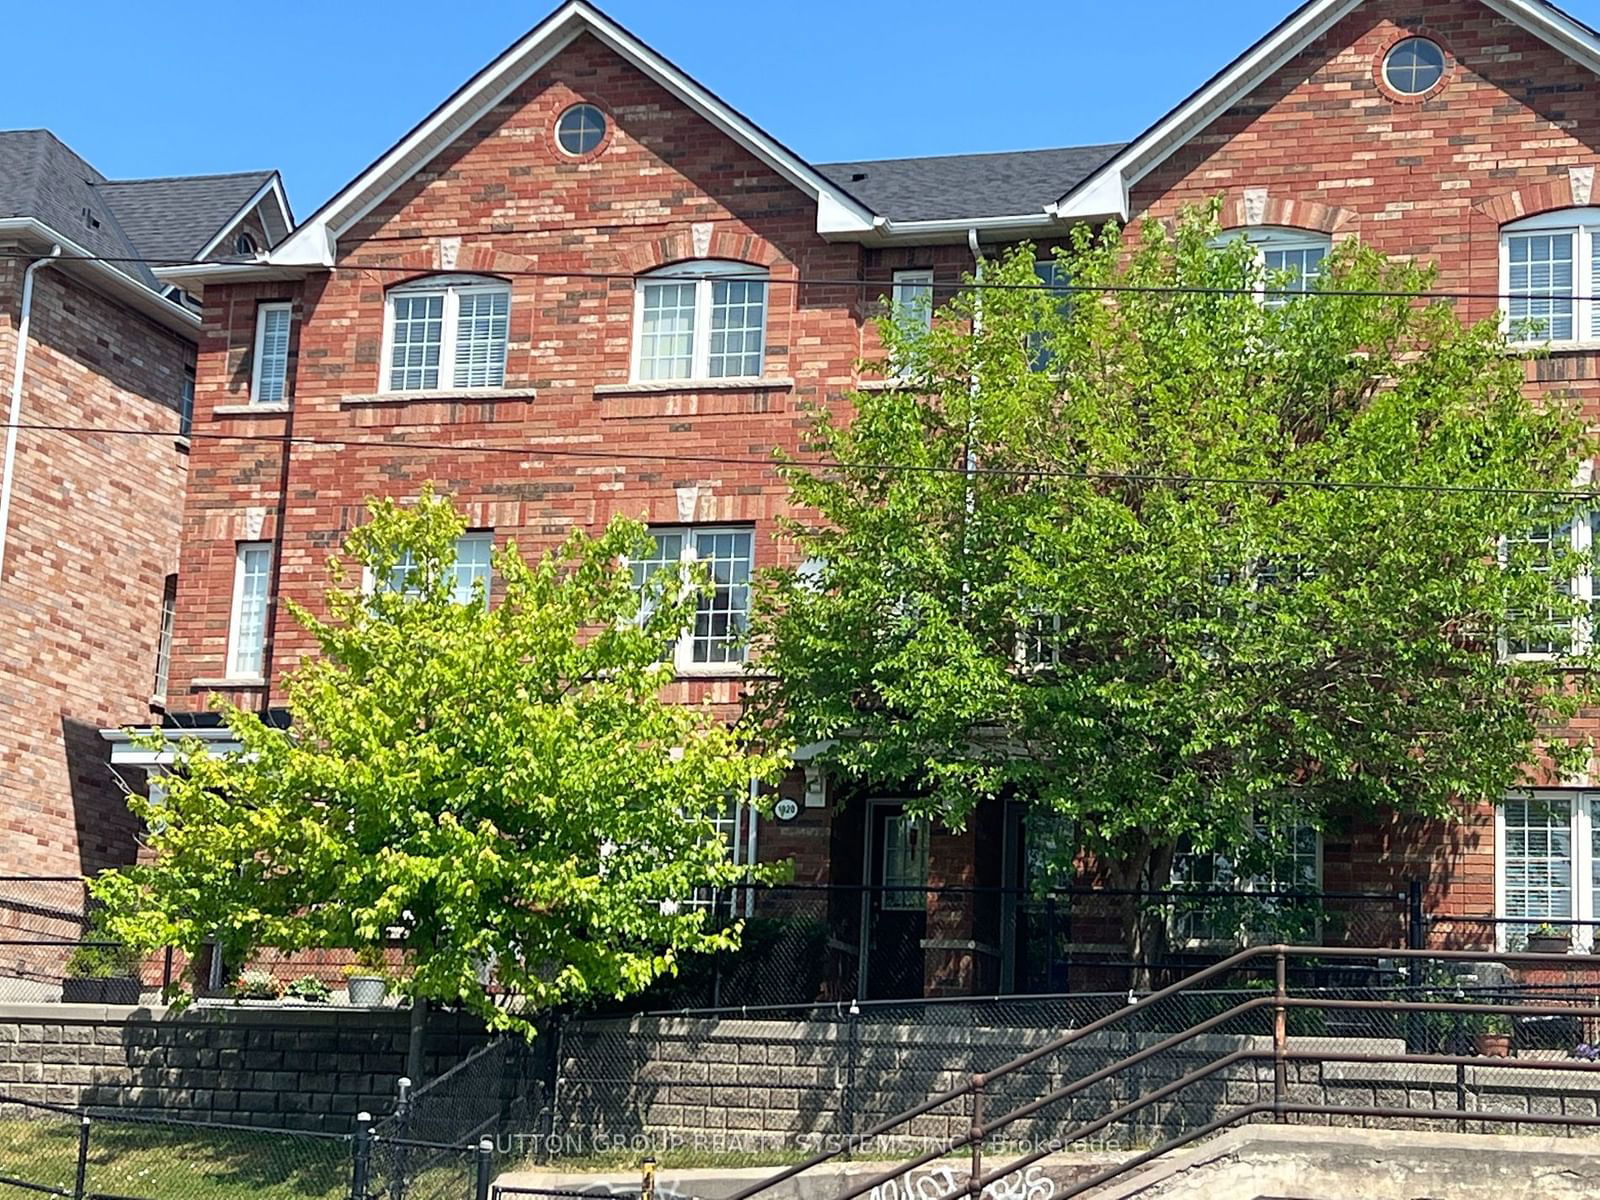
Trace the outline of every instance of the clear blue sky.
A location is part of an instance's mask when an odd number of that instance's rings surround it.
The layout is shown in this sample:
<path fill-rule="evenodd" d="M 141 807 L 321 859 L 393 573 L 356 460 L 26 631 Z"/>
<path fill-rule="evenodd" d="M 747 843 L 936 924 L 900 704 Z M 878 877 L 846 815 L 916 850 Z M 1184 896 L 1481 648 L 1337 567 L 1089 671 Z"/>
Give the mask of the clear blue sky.
<path fill-rule="evenodd" d="M 803 155 L 815 161 L 1015 149 L 1123 140 L 1138 132 L 1280 20 L 1299 0 L 1142 0 L 1120 5 L 1093 0 L 921 0 L 602 0 L 601 8 Z M 555 1 L 456 3 L 416 0 L 288 0 L 266 5 L 227 0 L 9 0 L 6 65 L 0 73 L 0 128 L 49 127 L 109 177 L 129 177 L 278 167 L 284 174 L 297 215 L 303 218 L 472 74 L 556 6 Z M 1578 19 L 1600 26 L 1600 0 L 1569 0 L 1564 6 Z"/>

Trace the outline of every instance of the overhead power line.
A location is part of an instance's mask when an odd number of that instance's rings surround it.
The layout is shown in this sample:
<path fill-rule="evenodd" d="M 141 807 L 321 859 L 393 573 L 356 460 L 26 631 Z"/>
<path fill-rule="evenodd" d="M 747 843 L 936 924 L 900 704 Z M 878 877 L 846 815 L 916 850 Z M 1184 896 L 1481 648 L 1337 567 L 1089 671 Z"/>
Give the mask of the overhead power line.
<path fill-rule="evenodd" d="M 1568 295 L 1564 293 L 1463 290 L 1429 290 L 1425 292 L 1379 289 L 1345 289 L 1307 290 L 1246 285 L 1232 286 L 1038 283 L 1009 283 L 968 278 L 958 282 L 937 281 L 922 285 L 936 292 L 987 291 L 1039 291 L 1062 295 L 1082 293 L 1109 294 L 1164 294 L 1210 296 L 1289 296 L 1454 300 L 1600 302 L 1600 295 Z M 507 278 L 581 279 L 633 282 L 649 274 L 639 273 L 523 268 L 509 268 L 480 273 L 489 276 Z M 815 276 L 769 277 L 764 282 L 777 286 L 892 289 L 896 283 L 892 277 L 838 277 Z M 258 264 L 228 260 L 167 260 L 111 256 L 60 254 L 54 263 L 89 262 L 167 267 L 196 266 L 250 266 Z M 411 265 L 348 263 L 314 269 L 335 272 L 397 273 L 413 277 L 425 272 Z M 742 281 L 751 279 L 750 270 L 677 275 L 678 280 Z M 0 250 L 0 259 L 37 260 L 37 255 Z"/>
<path fill-rule="evenodd" d="M 877 462 L 846 464 L 833 460 L 705 454 L 683 454 L 579 448 L 536 444 L 491 445 L 375 438 L 225 432 L 193 430 L 185 436 L 193 440 L 260 443 L 286 447 L 372 448 L 393 451 L 432 451 L 463 454 L 483 454 L 695 465 L 764 467 L 775 470 L 792 468 L 859 473 L 888 473 L 1018 478 L 1065 479 L 1089 482 L 1116 482 L 1183 487 L 1246 487 L 1452 495 L 1485 495 L 1576 500 L 1600 499 L 1600 492 L 1593 489 L 1532 489 L 1463 484 L 1436 484 L 1371 480 L 1329 480 L 1049 468 L 974 466 Z M 12 424 L 0 423 L 0 429 L 92 436 L 176 437 L 172 431 L 129 427 L 20 422 Z"/>

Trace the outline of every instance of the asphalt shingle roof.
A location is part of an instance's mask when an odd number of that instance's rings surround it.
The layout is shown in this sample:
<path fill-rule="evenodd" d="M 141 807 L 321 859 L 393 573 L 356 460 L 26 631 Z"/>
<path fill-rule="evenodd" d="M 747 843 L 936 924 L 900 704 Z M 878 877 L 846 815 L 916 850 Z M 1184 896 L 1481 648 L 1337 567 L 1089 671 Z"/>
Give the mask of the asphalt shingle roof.
<path fill-rule="evenodd" d="M 109 181 L 48 130 L 0 131 L 0 217 L 33 217 L 152 289 L 162 288 L 146 264 L 192 258 L 270 177 L 271 171 L 141 180 Z"/>
<path fill-rule="evenodd" d="M 817 169 L 874 211 L 893 220 L 909 221 L 1019 215 L 1039 212 L 1085 178 L 1124 147 L 1121 143 L 1039 150 L 818 164 Z"/>
<path fill-rule="evenodd" d="M 242 173 L 109 181 L 97 188 L 107 198 L 132 242 L 151 261 L 178 261 L 193 258 L 213 239 L 219 230 L 273 175 L 269 170 Z"/>

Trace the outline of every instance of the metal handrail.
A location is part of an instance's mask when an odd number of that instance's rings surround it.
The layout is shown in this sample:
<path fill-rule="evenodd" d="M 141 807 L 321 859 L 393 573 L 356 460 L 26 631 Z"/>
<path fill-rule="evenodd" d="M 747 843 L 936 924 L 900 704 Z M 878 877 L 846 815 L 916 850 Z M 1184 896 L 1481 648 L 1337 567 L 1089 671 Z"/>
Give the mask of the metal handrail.
<path fill-rule="evenodd" d="M 1270 955 L 1275 965 L 1275 994 L 1247 1001 L 1084 1078 L 1096 1082 L 1202 1033 L 1227 1019 L 1268 1006 L 1274 1010 L 1275 1087 L 1280 1102 L 1285 1094 L 1285 1066 L 1288 1059 L 1286 1020 L 1288 1009 L 1306 1007 L 1358 1008 L 1413 1012 L 1483 1012 L 1485 1005 L 1433 1002 L 1320 1000 L 1287 995 L 1286 964 L 1289 957 L 1346 958 L 1514 963 L 1571 966 L 1584 963 L 1600 969 L 1600 957 L 1589 955 L 1413 949 L 1375 951 L 1365 948 L 1274 945 L 1250 947 L 1021 1055 L 991 1071 L 976 1073 L 964 1084 L 935 1095 L 831 1149 L 820 1152 L 728 1196 L 726 1200 L 744 1200 L 840 1156 L 856 1144 L 875 1138 L 966 1095 L 981 1097 L 986 1086 L 1205 981 Z M 1093 1084 L 1080 1080 L 991 1121 L 982 1120 L 981 1099 L 976 1099 L 971 1130 L 835 1196 L 835 1200 L 850 1200 L 939 1157 L 968 1146 L 973 1148 L 972 1172 L 963 1190 L 976 1200 L 983 1187 L 1055 1151 L 1048 1149 L 1031 1153 L 999 1170 L 982 1174 L 981 1147 L 986 1136 L 1051 1103 Z M 1517 1011 L 1533 1015 L 1600 1016 L 1600 1007 L 1515 1005 Z M 1101 1128 L 1128 1114 L 1124 1113 L 1094 1127 Z"/>

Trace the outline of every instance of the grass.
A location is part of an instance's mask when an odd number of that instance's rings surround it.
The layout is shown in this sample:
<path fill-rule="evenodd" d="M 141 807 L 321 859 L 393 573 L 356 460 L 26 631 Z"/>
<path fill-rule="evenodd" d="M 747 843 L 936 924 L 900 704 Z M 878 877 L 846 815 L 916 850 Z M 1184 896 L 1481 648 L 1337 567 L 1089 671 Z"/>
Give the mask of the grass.
<path fill-rule="evenodd" d="M 351 1150 L 345 1141 L 248 1131 L 176 1128 L 98 1120 L 91 1125 L 85 1190 L 147 1200 L 341 1200 L 349 1195 Z M 72 1192 L 77 1161 L 79 1131 L 73 1119 L 0 1120 L 0 1176 Z M 0 1200 L 29 1195 L 28 1191 L 0 1183 Z"/>

